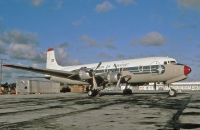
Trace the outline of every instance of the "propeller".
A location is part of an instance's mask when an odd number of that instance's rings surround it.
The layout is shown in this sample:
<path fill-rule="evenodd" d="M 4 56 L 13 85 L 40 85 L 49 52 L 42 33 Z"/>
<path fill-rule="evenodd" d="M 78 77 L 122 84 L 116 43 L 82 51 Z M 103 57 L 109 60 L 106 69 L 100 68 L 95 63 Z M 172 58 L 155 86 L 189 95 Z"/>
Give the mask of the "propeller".
<path fill-rule="evenodd" d="M 95 79 L 96 70 L 101 66 L 102 62 L 99 62 L 99 63 L 95 69 L 93 71 L 92 69 L 90 70 L 92 78 L 93 85 L 93 89 L 97 89 L 98 85 L 97 87 L 96 77 Z"/>
<path fill-rule="evenodd" d="M 117 83 L 116 87 L 120 88 L 120 84 L 122 80 L 122 78 L 126 79 L 125 78 L 128 80 L 125 80 L 126 84 L 126 88 L 127 88 L 128 82 L 131 78 L 131 76 L 130 75 L 122 76 L 122 69 L 119 69 L 119 75 L 120 73 L 119 78 L 119 79 Z M 114 64 L 114 65 L 117 71 L 117 69 L 118 69 L 116 64 Z"/>
<path fill-rule="evenodd" d="M 99 62 L 99 63 L 96 68 L 95 71 L 101 66 L 102 62 Z"/>
<path fill-rule="evenodd" d="M 115 63 L 114 66 L 117 72 L 117 65 Z"/>
<path fill-rule="evenodd" d="M 120 88 L 121 78 L 122 80 L 121 70 L 119 70 L 119 75 L 120 73 L 119 77 L 119 81 L 118 79 L 116 87 Z M 114 66 L 117 72 L 117 68 L 118 69 L 116 64 L 114 64 Z"/>

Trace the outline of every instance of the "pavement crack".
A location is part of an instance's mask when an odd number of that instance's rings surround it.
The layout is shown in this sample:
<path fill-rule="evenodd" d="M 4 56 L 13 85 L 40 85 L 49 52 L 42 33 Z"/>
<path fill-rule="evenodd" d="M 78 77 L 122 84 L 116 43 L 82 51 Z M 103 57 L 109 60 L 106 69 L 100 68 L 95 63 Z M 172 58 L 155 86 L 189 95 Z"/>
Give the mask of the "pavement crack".
<path fill-rule="evenodd" d="M 1 129 L 6 128 L 10 128 L 22 126 L 26 126 L 27 125 L 36 123 L 36 124 L 47 121 L 48 120 L 50 120 L 63 117 L 66 116 L 68 116 L 78 114 L 85 112 L 88 112 L 89 111 L 101 109 L 108 106 L 119 104 L 124 104 L 124 103 L 132 101 L 133 100 L 127 99 L 129 100 L 114 100 L 114 103 L 113 101 L 109 103 L 101 104 L 97 106 L 91 108 L 75 111 L 70 112 L 66 113 L 59 114 L 55 115 L 50 115 L 46 116 L 36 119 L 34 119 L 26 121 L 19 122 L 6 124 L 2 124 L 0 127 Z"/>
<path fill-rule="evenodd" d="M 167 124 L 164 129 L 171 128 L 173 128 L 173 130 L 180 130 L 180 127 L 179 118 L 182 114 L 184 110 L 190 102 L 191 100 L 192 95 L 191 95 L 185 99 L 181 100 L 181 102 L 179 102 L 180 106 L 179 106 L 177 111 L 173 116 L 171 119 L 171 120 L 168 121 Z"/>

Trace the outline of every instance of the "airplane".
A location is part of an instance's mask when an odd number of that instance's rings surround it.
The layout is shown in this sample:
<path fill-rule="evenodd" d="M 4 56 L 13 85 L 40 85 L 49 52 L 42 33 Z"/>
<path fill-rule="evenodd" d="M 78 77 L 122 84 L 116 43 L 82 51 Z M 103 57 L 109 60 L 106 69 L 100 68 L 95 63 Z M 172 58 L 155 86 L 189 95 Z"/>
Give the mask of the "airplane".
<path fill-rule="evenodd" d="M 112 84 L 119 88 L 121 84 L 126 84 L 124 91 L 123 89 L 123 94 L 132 94 L 132 90 L 127 87 L 129 85 L 137 86 L 142 85 L 149 83 L 155 83 L 159 82 L 168 85 L 169 89 L 168 96 L 176 96 L 177 92 L 169 86 L 171 83 L 179 81 L 186 79 L 192 70 L 189 66 L 183 64 L 179 64 L 174 58 L 166 57 L 152 57 L 133 59 L 116 61 L 106 62 L 101 62 L 92 64 L 88 64 L 71 66 L 60 66 L 57 62 L 55 56 L 55 52 L 53 48 L 49 48 L 47 52 L 46 68 L 40 68 L 17 65 L 9 64 L 5 64 L 2 66 L 18 69 L 44 74 L 47 79 L 55 81 L 69 84 L 84 85 L 89 85 L 88 95 L 92 97 L 96 96 L 101 93 L 104 88 Z"/>

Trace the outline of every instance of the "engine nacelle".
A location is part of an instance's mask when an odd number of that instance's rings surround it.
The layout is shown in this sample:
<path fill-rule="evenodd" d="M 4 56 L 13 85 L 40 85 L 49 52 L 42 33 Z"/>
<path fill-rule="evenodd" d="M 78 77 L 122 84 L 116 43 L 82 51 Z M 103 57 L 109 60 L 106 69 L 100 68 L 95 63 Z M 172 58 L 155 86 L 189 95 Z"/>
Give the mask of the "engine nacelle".
<path fill-rule="evenodd" d="M 79 76 L 81 80 L 85 80 L 93 78 L 92 77 L 92 76 L 90 72 L 91 71 L 86 68 L 82 69 L 82 67 L 79 72 Z"/>
<path fill-rule="evenodd" d="M 109 72 L 107 76 L 107 79 L 109 83 L 114 83 L 118 82 L 118 81 L 120 77 L 120 73 L 116 72 Z"/>

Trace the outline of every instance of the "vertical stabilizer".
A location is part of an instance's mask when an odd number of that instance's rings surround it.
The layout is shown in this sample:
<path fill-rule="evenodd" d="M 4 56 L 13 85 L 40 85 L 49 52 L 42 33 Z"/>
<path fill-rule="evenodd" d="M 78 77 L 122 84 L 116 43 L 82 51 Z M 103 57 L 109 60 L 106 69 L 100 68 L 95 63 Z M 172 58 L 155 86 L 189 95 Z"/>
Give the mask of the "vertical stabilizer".
<path fill-rule="evenodd" d="M 55 57 L 55 52 L 53 48 L 49 48 L 47 52 L 47 59 L 46 68 L 49 69 L 59 69 L 61 66 L 58 65 Z"/>

